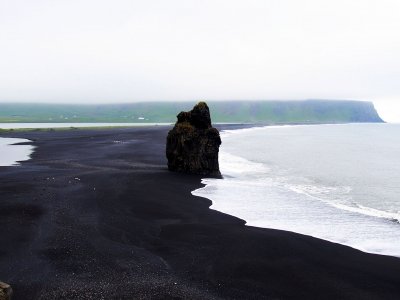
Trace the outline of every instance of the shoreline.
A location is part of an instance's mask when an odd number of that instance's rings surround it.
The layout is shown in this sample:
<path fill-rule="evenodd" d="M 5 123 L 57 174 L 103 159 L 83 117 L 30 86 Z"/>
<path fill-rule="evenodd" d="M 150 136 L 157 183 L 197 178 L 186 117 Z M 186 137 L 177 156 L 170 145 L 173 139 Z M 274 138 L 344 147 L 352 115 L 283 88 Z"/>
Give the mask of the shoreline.
<path fill-rule="evenodd" d="M 247 155 L 240 146 L 243 138 L 248 135 L 252 136 L 259 130 L 265 130 L 255 136 L 261 138 L 269 129 L 280 130 L 278 126 L 269 127 L 242 129 L 222 132 L 221 135 L 226 137 L 227 148 L 221 147 L 220 152 L 221 174 L 226 177 L 226 183 L 218 180 L 203 178 L 202 182 L 205 186 L 191 193 L 197 196 L 206 197 L 214 202 L 211 208 L 246 220 L 248 225 L 263 228 L 270 228 L 302 234 L 347 246 L 369 253 L 384 255 L 400 258 L 398 239 L 398 233 L 399 214 L 363 204 L 354 198 L 351 203 L 338 203 L 303 190 L 298 191 L 299 177 L 293 182 L 284 184 L 280 182 L 282 176 L 289 176 L 287 172 L 278 178 L 277 166 L 271 170 L 273 163 L 265 162 L 256 156 Z M 287 197 L 290 201 L 278 198 L 276 190 L 267 183 L 271 180 L 284 191 L 288 193 Z M 257 200 L 249 200 L 241 196 L 246 189 L 246 185 L 249 193 L 254 192 Z M 257 184 L 252 185 L 252 180 L 262 180 L 266 180 L 268 188 L 261 189 Z M 352 222 L 358 224 L 358 228 L 371 228 L 367 234 L 356 228 L 349 231 Z M 306 226 L 301 226 L 301 217 L 311 221 Z M 300 216 L 292 213 L 295 209 L 306 210 Z M 317 216 L 326 214 L 330 222 L 326 222 Z M 316 189 L 320 188 L 317 183 L 306 182 Z M 348 126 L 366 126 L 370 124 L 348 124 Z M 337 225 L 347 222 L 348 227 Z M 277 205 L 288 208 L 280 210 Z M 324 227 L 331 228 L 327 230 L 319 229 Z M 309 202 L 304 200 L 300 197 L 308 198 Z M 387 126 L 396 126 L 392 124 L 383 124 Z M 242 172 L 235 172 L 237 167 Z M 234 146 L 241 150 L 236 152 Z M 347 127 L 351 130 L 358 127 Z M 328 186 L 326 182 L 322 187 Z M 272 144 L 280 144 L 273 141 Z M 300 172 L 296 172 L 297 178 Z M 290 189 L 294 185 L 296 189 Z M 262 214 L 265 218 L 259 218 Z"/>
<path fill-rule="evenodd" d="M 34 150 L 34 146 L 31 146 L 31 141 L 27 139 L 17 138 L 6 138 L 0 137 L 0 152 L 2 152 L 0 160 L 0 167 L 5 166 L 18 166 L 23 161 L 30 160 L 32 154 Z M 13 151 L 7 151 L 7 149 L 13 149 Z"/>
<path fill-rule="evenodd" d="M 201 299 L 236 298 L 250 299 L 279 298 L 377 298 L 394 299 L 400 297 L 400 259 L 392 257 L 364 253 L 345 246 L 290 232 L 246 226 L 245 221 L 208 208 L 212 202 L 205 198 L 191 196 L 191 191 L 203 186 L 200 181 L 202 176 L 186 175 L 169 172 L 166 167 L 165 140 L 169 126 L 159 126 L 152 128 L 129 128 L 89 130 L 10 132 L 2 135 L 31 139 L 36 147 L 31 160 L 25 161 L 18 167 L 0 167 L 0 220 L 5 246 L 0 249 L 0 279 L 12 285 L 15 295 L 13 299 L 93 298 L 116 298 L 127 297 L 140 299 L 181 298 Z"/>

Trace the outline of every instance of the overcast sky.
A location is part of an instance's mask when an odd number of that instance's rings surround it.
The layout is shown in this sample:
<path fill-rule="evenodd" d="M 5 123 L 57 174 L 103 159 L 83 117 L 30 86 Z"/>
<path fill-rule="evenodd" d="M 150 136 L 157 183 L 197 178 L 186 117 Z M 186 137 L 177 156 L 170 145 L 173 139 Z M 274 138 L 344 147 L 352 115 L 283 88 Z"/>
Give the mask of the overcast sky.
<path fill-rule="evenodd" d="M 400 120 L 400 0 L 196 0 L 141 1 L 127 0 L 0 0 L 0 101 L 23 101 L 92 103 L 97 102 L 124 102 L 158 100 L 303 99 L 310 98 L 372 100 L 386 120 Z"/>

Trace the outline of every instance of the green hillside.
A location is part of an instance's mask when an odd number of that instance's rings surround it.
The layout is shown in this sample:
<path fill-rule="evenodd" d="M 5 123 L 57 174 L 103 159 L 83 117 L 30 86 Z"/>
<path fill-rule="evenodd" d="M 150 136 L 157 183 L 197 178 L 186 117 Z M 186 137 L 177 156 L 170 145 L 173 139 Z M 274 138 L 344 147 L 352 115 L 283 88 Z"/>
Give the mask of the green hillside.
<path fill-rule="evenodd" d="M 307 100 L 305 101 L 212 101 L 207 102 L 210 108 L 213 122 L 244 123 L 332 123 L 355 122 L 382 122 L 371 102 L 322 100 Z M 150 123 L 175 122 L 177 114 L 183 110 L 190 110 L 196 102 L 142 102 L 140 103 L 91 105 L 63 104 L 26 104 L 0 103 L 0 122 L 146 122 Z"/>

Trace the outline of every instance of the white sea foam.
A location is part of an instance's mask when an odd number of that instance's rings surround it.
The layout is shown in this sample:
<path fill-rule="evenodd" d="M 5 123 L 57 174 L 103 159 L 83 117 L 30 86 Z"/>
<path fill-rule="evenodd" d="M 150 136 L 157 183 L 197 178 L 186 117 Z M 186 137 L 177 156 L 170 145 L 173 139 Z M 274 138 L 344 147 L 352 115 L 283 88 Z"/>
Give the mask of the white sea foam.
<path fill-rule="evenodd" d="M 327 204 L 340 209 L 347 211 L 365 215 L 380 218 L 382 218 L 398 222 L 400 222 L 400 212 L 390 212 L 372 208 L 361 205 L 356 203 L 352 203 L 352 206 L 347 204 L 339 203 L 340 200 L 345 200 L 346 202 L 351 203 L 351 196 L 344 197 L 351 192 L 351 187 L 346 186 L 342 187 L 324 187 L 309 185 L 303 185 L 301 186 L 291 186 L 289 187 L 291 190 L 300 194 L 303 194 L 318 200 L 322 201 Z M 328 199 L 333 196 L 336 198 L 334 199 Z"/>
<path fill-rule="evenodd" d="M 346 210 L 347 211 L 354 212 L 365 215 L 380 218 L 391 220 L 396 222 L 400 222 L 400 213 L 398 212 L 389 212 L 376 209 L 363 206 L 359 204 L 356 204 L 357 207 L 353 207 L 345 205 L 339 204 L 331 204 L 334 206 L 340 209 Z"/>
<path fill-rule="evenodd" d="M 400 204 L 396 201 L 399 187 L 396 175 L 400 176 L 398 159 L 390 151 L 397 150 L 391 143 L 388 147 L 389 151 L 383 158 L 374 153 L 385 153 L 386 149 L 376 148 L 377 141 L 371 147 L 368 138 L 364 145 L 362 139 L 355 142 L 356 136 L 351 135 L 348 141 L 341 141 L 354 127 L 358 131 L 366 130 L 369 134 L 376 130 L 381 137 L 386 126 L 362 125 L 324 126 L 320 133 L 322 126 L 291 127 L 283 130 L 273 130 L 269 127 L 238 130 L 221 134 L 223 141 L 220 154 L 220 166 L 224 179 L 203 179 L 206 186 L 193 192 L 194 195 L 206 197 L 213 201 L 212 208 L 245 219 L 248 225 L 292 231 L 347 245 L 367 252 L 391 255 L 400 257 L 400 208 Z M 331 145 L 339 145 L 349 148 L 341 150 L 344 155 Z M 341 160 L 351 162 L 354 158 L 358 162 L 340 165 Z M 303 139 L 312 146 L 305 148 Z M 321 149 L 316 143 L 325 143 Z M 376 174 L 369 170 L 369 163 Z M 324 153 L 330 149 L 335 153 Z M 389 157 L 390 163 L 384 164 Z M 279 141 L 280 147 L 275 146 Z"/>
<path fill-rule="evenodd" d="M 268 172 L 270 168 L 261 163 L 252 162 L 248 160 L 238 156 L 232 155 L 228 153 L 221 152 L 220 154 L 223 158 L 220 162 L 220 168 L 225 171 L 223 172 L 227 175 L 231 176 L 239 173 L 243 174 L 244 173 L 253 173 L 251 174 L 259 173 Z"/>

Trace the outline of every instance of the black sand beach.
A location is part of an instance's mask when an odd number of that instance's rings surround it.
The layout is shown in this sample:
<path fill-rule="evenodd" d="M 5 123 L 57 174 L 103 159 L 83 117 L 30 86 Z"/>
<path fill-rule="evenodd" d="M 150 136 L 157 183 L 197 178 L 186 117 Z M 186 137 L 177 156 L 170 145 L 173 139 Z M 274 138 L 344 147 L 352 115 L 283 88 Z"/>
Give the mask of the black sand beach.
<path fill-rule="evenodd" d="M 367 254 L 348 247 L 289 232 L 244 226 L 243 220 L 209 209 L 210 200 L 192 196 L 190 192 L 201 186 L 199 177 L 169 172 L 166 167 L 165 148 L 166 135 L 170 127 L 160 127 L 80 130 L 39 131 L 4 133 L 0 136 L 29 138 L 36 147 L 32 159 L 17 167 L 0 167 L 0 280 L 12 285 L 15 299 L 264 299 L 400 299 L 400 258 Z"/>

